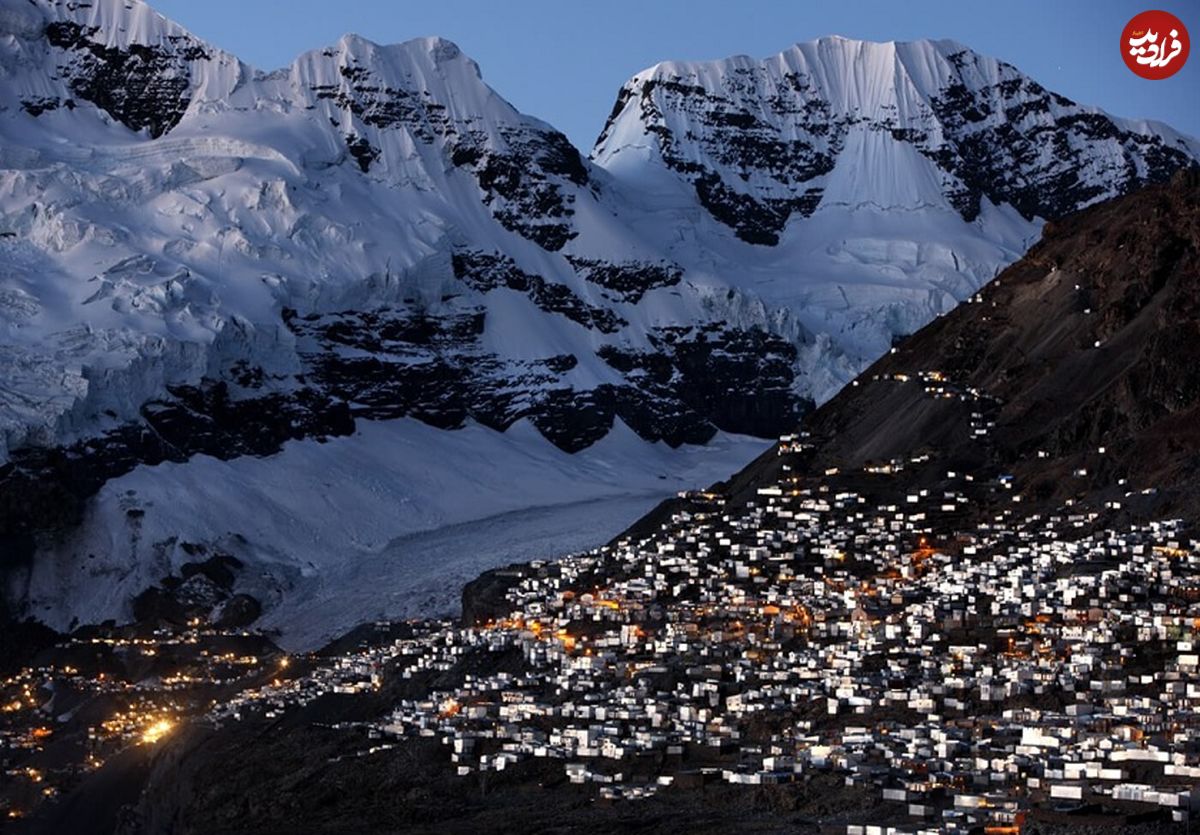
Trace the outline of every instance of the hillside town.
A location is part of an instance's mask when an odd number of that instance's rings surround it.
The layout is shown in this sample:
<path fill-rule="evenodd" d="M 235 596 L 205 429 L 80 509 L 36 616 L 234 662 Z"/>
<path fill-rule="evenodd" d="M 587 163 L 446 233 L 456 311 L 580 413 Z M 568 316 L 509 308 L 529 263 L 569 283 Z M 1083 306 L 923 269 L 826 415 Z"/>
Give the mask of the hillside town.
<path fill-rule="evenodd" d="M 738 504 L 717 492 L 685 492 L 657 533 L 553 562 L 535 562 L 492 572 L 502 592 L 492 606 L 498 614 L 474 623 L 428 620 L 368 625 L 357 638 L 315 655 L 288 657 L 258 633 L 192 621 L 179 627 L 90 629 L 71 636 L 42 663 L 5 678 L 0 731 L 7 787 L 1 802 L 10 821 L 56 797 L 131 745 L 153 747 L 183 723 L 273 722 L 330 695 L 400 694 L 373 720 L 333 723 L 347 732 L 345 757 L 382 756 L 420 736 L 441 740 L 449 767 L 468 780 L 534 760 L 559 762 L 567 782 L 591 789 L 596 803 L 624 803 L 719 783 L 751 787 L 794 785 L 831 774 L 876 798 L 892 824 L 884 827 L 846 815 L 823 822 L 826 830 L 851 833 L 1020 832 L 1029 820 L 1187 823 L 1200 807 L 1200 542 L 1180 521 L 1117 522 L 1121 501 L 1026 513 L 1011 477 L 946 471 L 927 453 L 814 476 L 797 464 L 813 445 L 800 433 L 779 439 L 779 478 Z M 916 472 L 937 487 L 907 488 L 897 474 Z"/>
<path fill-rule="evenodd" d="M 374 722 L 345 724 L 370 738 L 353 756 L 379 756 L 415 737 L 437 737 L 463 779 L 538 759 L 559 761 L 569 782 L 594 787 L 596 802 L 628 802 L 719 782 L 753 787 L 804 782 L 820 772 L 841 775 L 847 785 L 867 789 L 896 823 L 883 828 L 846 817 L 824 824 L 844 833 L 1020 832 L 1028 820 L 1185 823 L 1200 805 L 1200 542 L 1178 521 L 1108 524 L 1120 501 L 1099 509 L 1024 514 L 1010 478 L 942 471 L 934 488 L 898 494 L 885 488 L 898 470 L 938 466 L 925 455 L 849 473 L 802 478 L 786 463 L 776 484 L 758 487 L 755 500 L 734 506 L 716 493 L 688 493 L 658 534 L 564 559 L 501 570 L 507 615 L 471 625 L 432 621 L 407 623 L 404 636 L 345 653 L 297 678 L 241 693 L 209 713 L 211 723 L 275 717 L 328 693 L 376 693 L 387 680 L 455 683 L 403 698 Z M 803 436 L 786 436 L 778 449 L 784 461 L 806 450 Z"/>

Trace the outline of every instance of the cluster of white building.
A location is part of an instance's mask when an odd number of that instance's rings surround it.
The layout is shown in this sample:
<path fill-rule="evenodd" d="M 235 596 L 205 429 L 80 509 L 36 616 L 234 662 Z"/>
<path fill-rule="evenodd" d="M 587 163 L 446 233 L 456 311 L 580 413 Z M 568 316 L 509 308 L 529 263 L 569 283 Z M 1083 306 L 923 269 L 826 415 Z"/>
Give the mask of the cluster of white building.
<path fill-rule="evenodd" d="M 982 825 L 1015 832 L 1029 813 L 1090 805 L 1131 812 L 1161 809 L 1178 821 L 1200 807 L 1200 548 L 1175 521 L 1104 529 L 1093 512 L 981 516 L 974 508 L 983 492 L 1009 488 L 950 471 L 935 489 L 913 491 L 894 503 L 872 503 L 861 492 L 793 478 L 785 471 L 779 483 L 759 489 L 757 501 L 733 508 L 712 494 L 692 494 L 661 532 L 647 539 L 522 569 L 508 592 L 509 617 L 469 629 L 443 621 L 414 624 L 412 636 L 338 659 L 306 677 L 247 695 L 221 710 L 236 717 L 246 703 L 266 703 L 273 712 L 323 693 L 378 687 L 382 669 L 404 678 L 453 680 L 418 699 L 403 700 L 371 730 L 380 737 L 440 736 L 460 774 L 509 768 L 532 757 L 560 760 L 570 782 L 595 784 L 601 798 L 635 798 L 712 781 L 754 785 L 797 781 L 816 771 L 836 771 L 850 784 L 867 787 L 910 824 L 895 831 L 962 831 Z M 912 462 L 891 462 L 863 478 L 882 478 Z"/>

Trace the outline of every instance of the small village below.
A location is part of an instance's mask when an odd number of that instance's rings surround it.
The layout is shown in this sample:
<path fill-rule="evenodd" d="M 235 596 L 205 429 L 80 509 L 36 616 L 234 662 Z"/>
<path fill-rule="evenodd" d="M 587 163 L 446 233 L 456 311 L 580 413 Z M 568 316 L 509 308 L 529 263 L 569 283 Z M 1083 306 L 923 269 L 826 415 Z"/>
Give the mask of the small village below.
<path fill-rule="evenodd" d="M 35 792 L 48 798 L 123 745 L 157 746 L 179 724 L 273 723 L 328 695 L 376 694 L 390 682 L 451 681 L 400 699 L 374 720 L 334 723 L 346 736 L 346 757 L 384 757 L 421 737 L 435 738 L 464 784 L 535 759 L 558 762 L 568 782 L 591 788 L 596 803 L 637 803 L 662 793 L 702 790 L 715 783 L 752 787 L 801 783 L 825 773 L 869 794 L 876 808 L 816 821 L 821 830 L 859 835 L 950 832 L 1019 833 L 1030 821 L 1186 824 L 1200 809 L 1200 544 L 1180 521 L 1103 525 L 1121 503 L 1030 513 L 1010 478 L 944 471 L 938 488 L 896 493 L 882 488 L 905 469 L 939 467 L 929 455 L 874 464 L 860 472 L 802 476 L 791 466 L 809 451 L 804 435 L 789 435 L 779 441 L 780 478 L 737 506 L 716 492 L 686 492 L 657 533 L 554 562 L 536 562 L 493 572 L 505 614 L 470 624 L 436 619 L 366 627 L 352 647 L 293 659 L 268 649 L 236 649 L 238 642 L 263 642 L 248 632 L 194 624 L 146 638 L 102 639 L 125 653 L 152 656 L 180 643 L 195 648 L 189 672 L 147 677 L 138 685 L 68 669 L 31 669 L 4 682 L 3 756 L 8 778 L 25 789 L 6 798 L 12 818 Z M 22 764 L 59 732 L 45 693 L 60 699 L 66 678 L 73 688 L 111 694 L 118 711 L 88 729 L 84 758 L 51 773 Z M 880 808 L 897 824 L 876 825 Z"/>

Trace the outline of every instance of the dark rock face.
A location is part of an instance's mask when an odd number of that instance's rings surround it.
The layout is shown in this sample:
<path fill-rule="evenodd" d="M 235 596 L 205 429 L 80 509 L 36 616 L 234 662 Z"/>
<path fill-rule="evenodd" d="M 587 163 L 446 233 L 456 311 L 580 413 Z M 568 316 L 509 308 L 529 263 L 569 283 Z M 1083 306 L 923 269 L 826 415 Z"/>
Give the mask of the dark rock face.
<path fill-rule="evenodd" d="M 1051 127 L 1028 119 L 1031 115 L 1049 115 L 1052 106 L 1074 108 L 1073 102 L 1020 75 L 1014 67 L 1003 65 L 1014 77 L 973 92 L 961 84 L 950 85 L 932 100 L 932 108 L 949 141 L 934 145 L 923 132 L 895 130 L 896 137 L 908 142 L 961 181 L 965 187 L 951 195 L 953 204 L 967 221 L 979 215 L 981 197 L 1011 204 L 1026 217 L 1058 218 L 1098 199 L 1136 190 L 1147 184 L 1165 181 L 1174 171 L 1197 165 L 1184 150 L 1167 145 L 1160 137 L 1141 135 L 1122 129 L 1104 114 L 1083 112 L 1060 113 Z M 1118 142 L 1122 150 L 1120 161 L 1107 170 L 1089 170 L 1081 162 L 1087 154 L 1081 149 L 1099 141 Z M 971 60 L 965 52 L 956 54 L 961 63 Z"/>
<path fill-rule="evenodd" d="M 571 224 L 575 197 L 571 188 L 588 185 L 589 174 L 578 152 L 561 132 L 524 125 L 511 125 L 500 128 L 502 145 L 498 147 L 486 132 L 472 129 L 469 124 L 457 124 L 447 114 L 447 106 L 432 99 L 428 93 L 386 83 L 373 68 L 332 50 L 325 53 L 328 58 L 344 57 L 348 63 L 339 69 L 343 80 L 338 84 L 313 85 L 309 88 L 318 101 L 327 101 L 354 117 L 361 125 L 363 133 L 346 136 L 348 151 L 365 174 L 382 153 L 366 134 L 400 129 L 429 146 L 441 141 L 451 165 L 470 171 L 480 186 L 482 201 L 505 228 L 555 252 L 576 235 Z"/>
<path fill-rule="evenodd" d="M 682 377 L 681 397 L 698 411 L 708 415 L 718 428 L 764 436 L 778 435 L 797 423 L 801 414 L 813 405 L 795 397 L 791 390 L 796 349 L 790 342 L 764 331 L 723 327 L 714 324 L 683 331 L 667 331 L 657 344 L 671 355 Z M 752 396 L 747 397 L 747 382 Z"/>
<path fill-rule="evenodd" d="M 619 417 L 642 437 L 674 444 L 707 442 L 717 429 L 760 435 L 777 434 L 793 426 L 805 407 L 791 391 L 795 348 L 787 341 L 761 331 L 709 327 L 665 330 L 652 337 L 657 351 L 633 352 L 607 346 L 598 352 L 607 363 L 625 374 L 627 385 L 604 384 L 589 390 L 577 390 L 562 378 L 579 362 L 572 354 L 535 360 L 510 360 L 483 351 L 477 343 L 486 322 L 481 307 L 430 316 L 399 310 L 300 316 L 289 310 L 284 319 L 299 338 L 308 380 L 330 395 L 348 403 L 352 415 L 377 420 L 411 415 L 438 427 L 456 428 L 469 418 L 501 431 L 524 417 L 558 447 L 573 453 L 601 439 Z M 456 268 L 481 288 L 500 286 L 529 290 L 545 283 L 498 256 L 469 253 L 456 258 Z"/>
<path fill-rule="evenodd" d="M 215 621 L 218 628 L 244 628 L 253 624 L 262 615 L 262 604 L 255 598 L 246 594 L 235 594 L 221 605 Z"/>
<path fill-rule="evenodd" d="M 554 388 L 563 386 L 558 377 L 578 362 L 572 355 L 556 356 L 538 360 L 509 360 L 482 351 L 477 342 L 485 324 L 481 308 L 469 308 L 457 313 L 443 313 L 435 318 L 403 309 L 301 316 L 285 311 L 285 321 L 300 339 L 302 357 L 307 367 L 306 376 L 333 396 L 348 403 L 352 415 L 372 420 L 411 416 L 442 428 L 455 428 L 471 417 L 490 427 L 504 429 L 522 417 L 538 415 Z"/>
<path fill-rule="evenodd" d="M 32 116 L 36 117 L 48 112 L 56 110 L 61 107 L 65 107 L 69 110 L 75 109 L 76 104 L 73 99 L 61 99 L 54 97 L 35 97 L 21 100 L 22 109 Z"/>
<path fill-rule="evenodd" d="M 98 30 L 69 21 L 56 21 L 47 26 L 45 34 L 49 44 L 64 53 L 59 69 L 74 95 L 97 106 L 134 131 L 146 130 L 152 138 L 162 136 L 178 124 L 190 102 L 190 62 L 210 59 L 208 53 L 199 42 L 183 38 L 172 49 L 135 43 L 126 50 L 107 46 L 93 39 Z M 49 108 L 43 103 L 34 105 L 34 110 L 26 102 L 26 110 L 35 116 Z"/>
<path fill-rule="evenodd" d="M 807 79 L 791 73 L 786 78 L 796 96 L 780 95 L 762 103 L 739 98 L 735 92 L 755 83 L 758 71 L 745 68 L 726 90 L 712 90 L 683 78 L 645 81 L 639 88 L 623 87 L 612 115 L 597 143 L 604 140 L 615 118 L 636 95 L 643 125 L 657 137 L 665 163 L 694 183 L 698 199 L 714 218 L 731 227 L 741 239 L 754 244 L 774 245 L 792 213 L 809 216 L 819 202 L 822 188 L 806 184 L 833 169 L 847 121 L 833 121 L 828 105 L 816 98 L 804 98 L 809 86 Z M 731 172 L 745 181 L 753 173 L 768 175 L 792 194 L 788 198 L 755 195 L 725 182 Z M 667 113 L 683 114 L 703 124 L 703 130 L 679 138 L 668 125 Z M 781 117 L 802 120 L 803 127 L 795 138 L 784 138 L 777 127 Z M 681 141 L 697 142 L 700 158 Z"/>
<path fill-rule="evenodd" d="M 665 263 L 623 262 L 617 263 L 606 261 L 569 256 L 568 260 L 579 274 L 588 281 L 603 288 L 607 297 L 613 300 L 636 304 L 647 291 L 657 288 L 673 286 L 681 283 L 683 271 L 678 265 Z"/>
<path fill-rule="evenodd" d="M 369 66 L 342 66 L 340 72 L 345 80 L 341 85 L 315 85 L 310 88 L 319 100 L 328 100 L 357 117 L 363 124 L 376 129 L 403 127 L 420 140 L 431 145 L 435 140 L 452 136 L 457 132 L 453 122 L 447 118 L 444 106 L 410 90 L 386 84 Z M 336 52 L 328 51 L 324 54 L 330 58 L 338 57 Z"/>
<path fill-rule="evenodd" d="M 380 156 L 380 150 L 372 146 L 370 142 L 364 138 L 348 135 L 346 139 L 347 149 L 363 173 L 368 173 L 371 165 Z"/>
<path fill-rule="evenodd" d="M 749 243 L 768 246 L 778 244 L 780 233 L 794 212 L 808 217 L 819 203 L 822 190 L 818 188 L 807 189 L 801 197 L 789 200 L 765 199 L 759 200 L 728 187 L 716 172 L 707 172 L 695 181 L 697 196 L 700 202 L 715 219 L 734 229 L 739 238 Z"/>
<path fill-rule="evenodd" d="M 464 626 L 472 627 L 499 620 L 508 616 L 511 612 L 511 606 L 506 598 L 508 591 L 519 582 L 522 575 L 521 566 L 513 566 L 507 569 L 503 568 L 488 571 L 466 584 L 463 588 L 460 621 Z"/>
<path fill-rule="evenodd" d="M 676 432 L 662 435 L 669 441 L 675 433 L 687 442 L 704 442 L 717 429 L 766 436 L 787 432 L 813 404 L 796 397 L 792 390 L 796 349 L 789 341 L 763 331 L 720 326 L 716 323 L 700 327 L 659 329 L 651 338 L 655 352 L 626 351 L 613 347 L 601 348 L 600 356 L 640 390 L 653 392 L 657 397 L 625 404 L 621 417 L 641 435 L 652 431 L 651 426 L 676 426 Z"/>
<path fill-rule="evenodd" d="M 588 172 L 578 153 L 563 134 L 550 130 L 501 128 L 508 150 L 503 152 L 490 148 L 483 134 L 467 133 L 454 144 L 451 155 L 452 164 L 472 170 L 484 194 L 483 201 L 503 226 L 551 251 L 558 251 L 577 234 L 569 221 L 573 215 L 574 193 L 563 187 L 568 183 L 582 187 L 589 182 Z"/>
<path fill-rule="evenodd" d="M 549 282 L 541 277 L 521 270 L 511 258 L 501 253 L 463 250 L 453 255 L 453 269 L 456 277 L 476 291 L 483 292 L 502 287 L 526 294 L 541 310 L 562 315 L 586 327 L 594 328 L 604 333 L 615 333 L 628 323 L 611 310 L 591 304 L 580 298 L 567 286 Z"/>
<path fill-rule="evenodd" d="M 235 591 L 236 582 L 244 567 L 242 562 L 227 554 L 215 553 L 210 556 L 208 547 L 202 544 L 180 543 L 185 552 L 208 558 L 185 563 L 181 566 L 180 574 L 164 577 L 158 585 L 150 587 L 132 599 L 133 619 L 142 624 L 162 623 L 181 626 L 196 618 L 214 622 L 218 627 L 241 628 L 251 625 L 262 613 L 262 605 L 255 597 Z"/>

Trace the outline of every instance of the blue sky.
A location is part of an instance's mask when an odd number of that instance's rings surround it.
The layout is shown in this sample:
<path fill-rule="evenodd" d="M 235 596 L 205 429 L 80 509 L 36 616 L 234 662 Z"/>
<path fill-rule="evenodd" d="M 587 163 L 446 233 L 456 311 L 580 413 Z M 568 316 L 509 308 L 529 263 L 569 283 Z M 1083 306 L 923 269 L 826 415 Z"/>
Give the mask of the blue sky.
<path fill-rule="evenodd" d="M 1131 16 L 1150 7 L 1172 12 L 1184 22 L 1193 37 L 1200 36 L 1200 0 L 955 0 L 610 0 L 587 3 L 563 0 L 153 0 L 151 4 L 198 35 L 264 70 L 285 66 L 302 51 L 327 45 L 349 31 L 384 44 L 434 34 L 453 40 L 479 63 L 488 83 L 517 107 L 558 127 L 586 152 L 603 125 L 620 85 L 637 71 L 663 60 L 705 60 L 743 53 L 760 57 L 781 51 L 789 44 L 831 34 L 873 40 L 908 40 L 927 37 L 956 39 L 980 52 L 1009 61 L 1052 90 L 1120 116 L 1156 118 L 1200 137 L 1200 50 L 1193 49 L 1186 67 L 1168 80 L 1148 81 L 1136 77 L 1123 65 L 1117 48 L 1122 28 Z"/>

